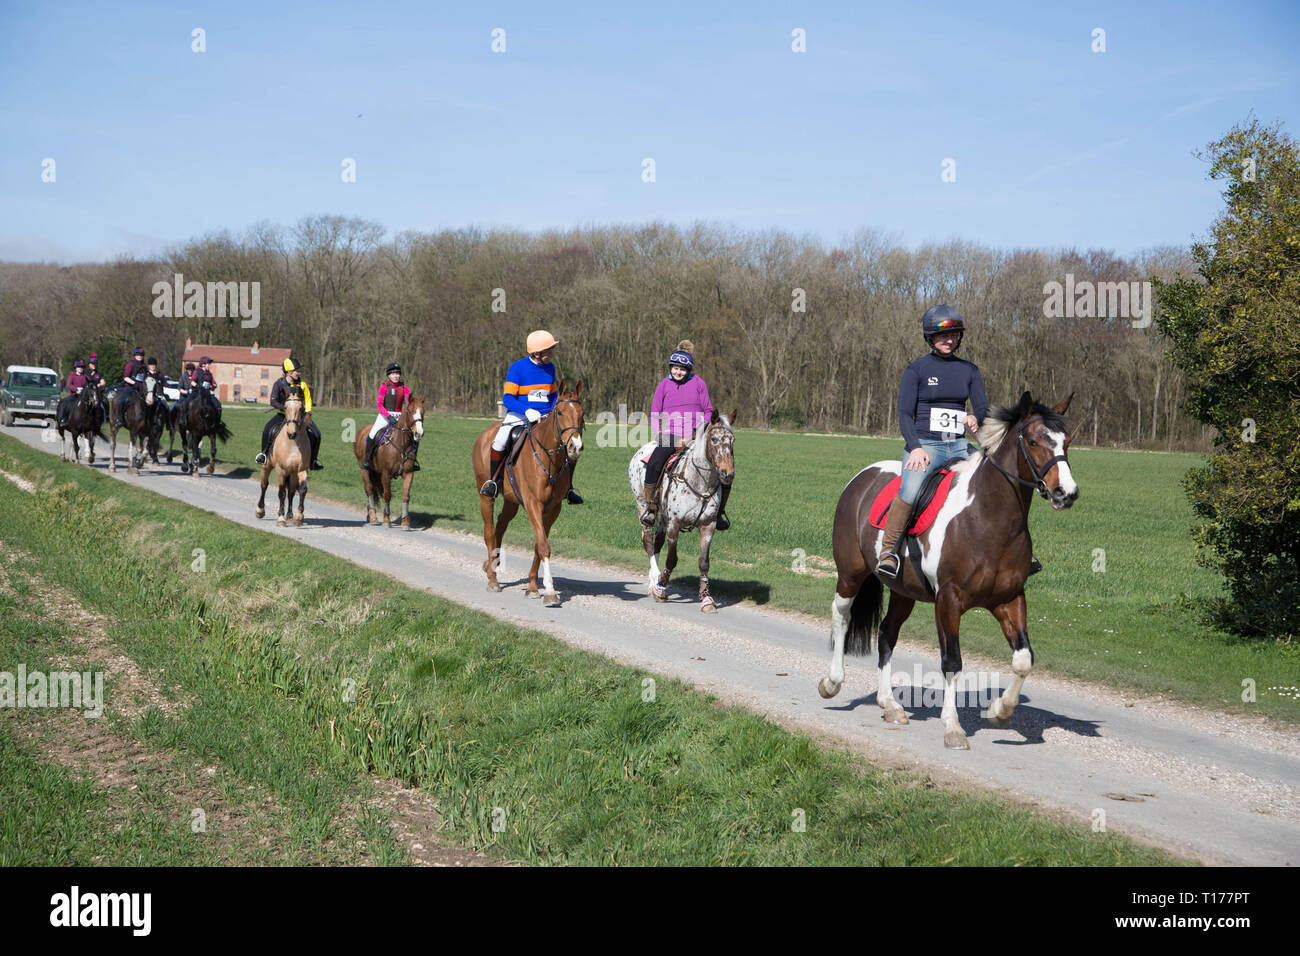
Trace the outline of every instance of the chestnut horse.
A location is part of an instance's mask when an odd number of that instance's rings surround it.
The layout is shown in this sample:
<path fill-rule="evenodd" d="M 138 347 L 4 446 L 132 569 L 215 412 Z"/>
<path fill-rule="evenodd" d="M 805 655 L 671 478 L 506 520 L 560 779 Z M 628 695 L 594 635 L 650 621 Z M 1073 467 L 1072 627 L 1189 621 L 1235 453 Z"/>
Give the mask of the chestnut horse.
<path fill-rule="evenodd" d="M 390 506 L 392 481 L 401 475 L 402 481 L 402 505 L 401 526 L 410 530 L 409 499 L 415 464 L 414 445 L 424 434 L 423 420 L 425 396 L 410 399 L 405 405 L 396 424 L 385 429 L 373 454 L 370 469 L 362 471 L 363 488 L 367 499 L 367 523 L 379 523 L 378 510 L 378 495 L 382 492 L 384 502 L 382 524 L 391 529 Z M 364 458 L 369 429 L 363 429 L 357 433 L 354 443 L 354 452 L 360 465 Z"/>
<path fill-rule="evenodd" d="M 304 523 L 304 507 L 308 484 L 308 470 L 311 459 L 311 448 L 307 428 L 311 421 L 310 414 L 305 412 L 305 405 L 301 389 L 294 385 L 288 391 L 284 404 L 285 423 L 279 430 L 266 463 L 261 466 L 261 493 L 255 513 L 259 519 L 265 516 L 265 496 L 270 472 L 273 467 L 277 470 L 279 502 L 277 525 L 283 527 L 293 514 L 293 499 L 296 492 L 299 498 L 297 515 L 291 519 L 297 527 Z"/>
<path fill-rule="evenodd" d="M 710 419 L 701 423 L 695 436 L 672 467 L 672 473 L 665 467 L 659 490 L 658 527 L 641 525 L 642 543 L 650 562 L 647 584 L 656 602 L 666 602 L 669 578 L 677 563 L 677 542 L 681 529 L 697 528 L 700 534 L 699 575 L 699 599 L 703 613 L 716 613 L 717 606 L 709 591 L 710 549 L 721 504 L 721 488 L 734 480 L 734 434 L 732 426 L 736 411 L 729 417 L 720 415 L 715 408 Z M 645 459 L 656 446 L 652 441 L 638 449 L 629 464 L 629 483 L 639 510 L 646 509 L 642 499 L 646 469 Z M 657 558 L 666 541 L 669 546 L 664 568 L 660 570 Z"/>
<path fill-rule="evenodd" d="M 549 560 L 551 553 L 548 536 L 571 484 L 570 461 L 576 462 L 581 452 L 585 414 L 581 401 L 583 382 L 579 381 L 573 391 L 566 390 L 566 381 L 560 380 L 555 407 L 534 424 L 526 425 L 527 435 L 515 466 L 503 465 L 500 496 L 504 499 L 501 513 L 494 526 L 493 517 L 495 500 L 479 495 L 488 557 L 483 566 L 488 578 L 487 590 L 495 592 L 502 589 L 496 575 L 500 565 L 501 543 L 508 524 L 522 505 L 532 527 L 535 544 L 526 597 L 539 597 L 537 578 L 539 564 L 542 569 L 545 590 L 542 595 L 546 607 L 558 606 L 560 602 L 552 579 Z M 490 470 L 490 449 L 501 423 L 494 423 L 480 434 L 472 449 L 477 489 L 487 480 Z"/>
<path fill-rule="evenodd" d="M 962 665 L 959 642 L 960 616 L 975 606 L 992 611 L 1011 647 L 1013 679 L 1006 691 L 991 703 L 986 716 L 997 727 L 1009 723 L 1034 660 L 1028 637 L 1024 589 L 1032 556 L 1027 514 L 1035 490 L 1059 512 L 1071 506 L 1080 494 L 1065 455 L 1071 439 L 1062 418 L 1071 403 L 1069 397 L 1051 409 L 1035 402 L 1026 390 L 1016 407 L 992 407 L 978 433 L 982 450 L 953 466 L 954 477 L 947 497 L 930 528 L 916 538 L 921 554 L 919 571 L 906 552 L 907 538 L 900 540 L 900 574 L 886 581 L 891 592 L 883 624 L 881 620 L 882 579 L 874 574 L 884 533 L 870 525 L 868 512 L 878 493 L 901 471 L 899 460 L 876 462 L 855 476 L 841 494 L 834 518 L 833 546 L 838 576 L 832 614 L 830 674 L 817 687 L 823 699 L 836 696 L 844 680 L 843 654 L 865 655 L 876 632 L 879 672 L 877 700 L 886 722 L 906 724 L 909 717 L 892 693 L 891 656 L 901 627 L 917 601 L 933 602 L 945 685 L 942 712 L 945 747 L 969 750 L 967 738 L 957 719 L 956 684 Z"/>

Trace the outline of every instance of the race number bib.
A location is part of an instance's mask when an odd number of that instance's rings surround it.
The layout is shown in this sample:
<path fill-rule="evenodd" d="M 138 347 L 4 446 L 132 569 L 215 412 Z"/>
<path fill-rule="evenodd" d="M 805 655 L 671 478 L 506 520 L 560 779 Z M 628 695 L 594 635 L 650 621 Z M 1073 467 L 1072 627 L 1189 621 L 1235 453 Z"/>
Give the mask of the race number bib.
<path fill-rule="evenodd" d="M 959 410 L 935 407 L 930 410 L 929 430 L 933 432 L 956 434 L 961 434 L 965 415 L 964 410 Z"/>
<path fill-rule="evenodd" d="M 549 390 L 545 388 L 535 389 L 528 393 L 528 401 L 541 403 L 547 401 L 549 393 Z"/>

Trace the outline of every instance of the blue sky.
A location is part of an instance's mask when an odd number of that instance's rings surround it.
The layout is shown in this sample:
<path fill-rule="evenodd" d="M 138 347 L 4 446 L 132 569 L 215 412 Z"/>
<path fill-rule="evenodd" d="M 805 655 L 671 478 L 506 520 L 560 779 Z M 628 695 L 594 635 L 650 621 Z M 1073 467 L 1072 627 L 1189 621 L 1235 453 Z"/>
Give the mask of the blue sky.
<path fill-rule="evenodd" d="M 0 7 L 0 251 L 2 259 L 68 261 L 160 253 L 170 244 L 222 228 L 239 232 L 260 219 L 289 224 L 312 212 L 364 216 L 396 232 L 480 225 L 542 230 L 597 223 L 712 220 L 746 228 L 780 228 L 834 242 L 866 226 L 881 229 L 908 244 L 959 237 L 1002 247 L 1102 247 L 1123 253 L 1203 235 L 1220 207 L 1219 192 L 1192 154 L 1253 111 L 1298 136 L 1300 3 L 660 3 L 31 3 L 5 0 Z M 340 181 L 343 158 L 356 159 L 357 182 Z M 194 27 L 206 30 L 206 53 L 190 52 Z M 491 30 L 506 30 L 506 53 L 491 52 Z M 807 53 L 791 52 L 794 28 L 805 29 Z M 57 182 L 41 182 L 41 162 L 55 159 Z M 1093 29 L 1106 30 L 1106 53 L 1091 52 Z M 956 182 L 940 181 L 946 158 L 956 160 Z M 656 182 L 641 181 L 645 157 L 655 159 Z"/>

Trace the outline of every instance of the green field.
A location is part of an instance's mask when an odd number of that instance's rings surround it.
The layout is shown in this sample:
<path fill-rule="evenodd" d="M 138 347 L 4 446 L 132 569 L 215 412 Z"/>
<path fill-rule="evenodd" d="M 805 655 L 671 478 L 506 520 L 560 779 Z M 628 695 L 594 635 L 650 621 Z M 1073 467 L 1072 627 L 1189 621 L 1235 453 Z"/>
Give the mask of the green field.
<path fill-rule="evenodd" d="M 877 770 L 663 677 L 647 700 L 645 674 L 404 586 L 352 564 L 74 466 L 0 435 L 0 468 L 36 482 L 36 495 L 0 479 L 0 531 L 6 587 L 0 661 L 51 668 L 69 654 L 67 606 L 48 595 L 53 585 L 100 619 L 115 648 L 156 682 L 165 698 L 133 719 L 112 718 L 107 729 L 147 756 L 133 771 L 138 787 L 97 785 L 50 762 L 30 710 L 0 712 L 0 769 L 20 790 L 0 811 L 0 863 L 402 862 L 405 850 L 391 842 L 384 813 L 365 806 L 360 793 L 371 774 L 416 784 L 437 795 L 449 837 L 534 864 L 1160 864 L 1169 857 L 1121 838 L 984 797 L 948 792 L 916 774 Z M 214 807 L 210 830 L 198 837 L 190 828 L 189 805 Z M 108 668 L 110 706 L 125 684 L 119 662 Z M 207 550 L 203 569 L 193 567 L 195 541 Z"/>
<path fill-rule="evenodd" d="M 1183 699 L 1227 710 L 1300 721 L 1300 646 L 1237 638 L 1199 624 L 1192 603 L 1223 595 L 1217 575 L 1194 564 L 1189 532 L 1193 514 L 1179 484 L 1184 473 L 1201 461 L 1197 455 L 1072 448 L 1071 463 L 1082 494 L 1073 509 L 1057 514 L 1036 498 L 1030 512 L 1031 531 L 1044 572 L 1030 579 L 1027 593 L 1036 666 L 1061 675 Z M 833 568 L 829 544 L 835 503 L 846 482 L 866 464 L 901 453 L 901 441 L 740 430 L 736 442 L 737 475 L 728 510 L 734 526 L 714 539 L 709 582 L 714 595 L 730 595 L 827 618 L 834 580 L 792 570 L 800 548 L 810 569 Z M 626 474 L 631 449 L 603 446 L 591 412 L 577 484 L 587 504 L 565 508 L 551 535 L 557 563 L 569 554 L 642 571 L 646 566 Z M 482 532 L 469 456 L 474 438 L 489 422 L 485 419 L 431 415 L 411 498 L 416 526 Z M 364 508 L 364 498 L 344 422 L 367 428 L 372 415 L 318 408 L 315 418 L 323 433 L 322 458 L 328 469 L 312 475 L 310 493 Z M 265 413 L 242 409 L 226 417 L 235 436 L 218 457 L 251 468 Z M 963 617 L 963 649 L 1000 660 L 1010 652 L 992 615 L 976 610 Z M 684 534 L 675 584 L 690 589 L 696 584 L 697 539 Z M 920 606 L 904 627 L 902 638 L 935 647 L 933 616 Z M 529 548 L 532 540 L 525 521 L 515 520 L 506 542 Z M 1242 703 L 1242 685 L 1252 678 L 1258 700 Z M 1104 551 L 1105 572 L 1095 570 L 1098 548 Z"/>

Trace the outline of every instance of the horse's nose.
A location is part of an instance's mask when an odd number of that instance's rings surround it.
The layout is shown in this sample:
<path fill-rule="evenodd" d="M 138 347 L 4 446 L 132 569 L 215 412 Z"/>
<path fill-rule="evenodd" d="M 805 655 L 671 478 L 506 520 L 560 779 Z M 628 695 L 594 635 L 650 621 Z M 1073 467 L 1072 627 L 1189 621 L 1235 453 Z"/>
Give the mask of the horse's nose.
<path fill-rule="evenodd" d="M 569 451 L 570 457 L 576 459 L 581 455 L 583 448 L 582 440 L 580 436 L 575 436 L 570 440 L 569 447 Z"/>

